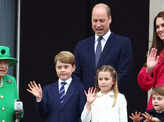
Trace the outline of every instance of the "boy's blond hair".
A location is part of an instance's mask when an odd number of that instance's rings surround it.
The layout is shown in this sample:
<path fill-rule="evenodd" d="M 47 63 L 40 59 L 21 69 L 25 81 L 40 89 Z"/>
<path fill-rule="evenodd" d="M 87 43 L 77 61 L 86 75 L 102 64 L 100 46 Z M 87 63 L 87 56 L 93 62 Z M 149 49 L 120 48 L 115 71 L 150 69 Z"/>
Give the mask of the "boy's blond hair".
<path fill-rule="evenodd" d="M 63 63 L 71 64 L 72 66 L 75 65 L 75 58 L 73 54 L 71 52 L 67 51 L 62 51 L 58 53 L 54 58 L 54 62 L 56 65 L 57 61 L 59 61 Z"/>
<path fill-rule="evenodd" d="M 113 108 L 115 106 L 117 99 L 118 94 L 119 92 L 117 82 L 117 72 L 116 71 L 112 66 L 108 65 L 104 65 L 98 69 L 96 75 L 96 80 L 97 78 L 96 83 L 96 87 L 97 91 L 100 91 L 100 89 L 98 85 L 98 78 L 99 72 L 109 72 L 111 74 L 112 78 L 112 79 L 114 82 L 113 87 L 112 85 L 112 89 L 114 92 L 114 102 L 112 106 Z"/>
<path fill-rule="evenodd" d="M 156 86 L 158 87 L 154 87 L 152 90 L 152 95 L 159 95 L 164 96 L 164 86 Z"/>

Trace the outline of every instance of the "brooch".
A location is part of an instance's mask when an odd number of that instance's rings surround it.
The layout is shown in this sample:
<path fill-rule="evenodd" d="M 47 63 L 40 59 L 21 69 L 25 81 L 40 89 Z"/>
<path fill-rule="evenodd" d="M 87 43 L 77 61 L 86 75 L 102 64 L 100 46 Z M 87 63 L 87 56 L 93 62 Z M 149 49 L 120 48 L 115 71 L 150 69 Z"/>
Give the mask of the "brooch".
<path fill-rule="evenodd" d="M 6 81 L 9 83 L 11 83 L 12 79 L 7 79 Z"/>

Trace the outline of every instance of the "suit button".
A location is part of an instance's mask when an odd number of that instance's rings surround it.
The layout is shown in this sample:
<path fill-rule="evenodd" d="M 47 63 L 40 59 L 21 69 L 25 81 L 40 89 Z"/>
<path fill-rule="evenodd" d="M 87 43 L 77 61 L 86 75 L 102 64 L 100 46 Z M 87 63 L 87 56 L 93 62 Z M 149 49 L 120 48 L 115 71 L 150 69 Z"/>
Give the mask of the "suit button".
<path fill-rule="evenodd" d="M 0 96 L 1 99 L 4 99 L 4 96 Z"/>
<path fill-rule="evenodd" d="M 2 111 L 5 111 L 5 107 L 2 107 Z"/>

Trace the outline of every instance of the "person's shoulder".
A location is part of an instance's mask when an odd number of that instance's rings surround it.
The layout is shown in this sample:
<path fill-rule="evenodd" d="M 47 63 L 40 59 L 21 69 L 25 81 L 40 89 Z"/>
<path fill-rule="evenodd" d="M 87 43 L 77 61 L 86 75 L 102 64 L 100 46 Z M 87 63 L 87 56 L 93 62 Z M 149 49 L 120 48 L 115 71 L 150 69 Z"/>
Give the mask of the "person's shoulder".
<path fill-rule="evenodd" d="M 127 101 L 125 95 L 121 93 L 118 93 L 117 100 L 121 106 L 122 104 L 127 105 Z"/>
<path fill-rule="evenodd" d="M 58 81 L 54 82 L 53 82 L 45 85 L 44 88 L 45 89 L 54 89 L 54 88 L 58 83 Z"/>
<path fill-rule="evenodd" d="M 112 31 L 111 36 L 117 39 L 118 40 L 123 41 L 121 40 L 130 41 L 130 39 L 126 36 L 120 35 L 113 32 Z"/>
<path fill-rule="evenodd" d="M 126 99 L 124 94 L 123 94 L 119 92 L 118 95 L 119 98 Z"/>
<path fill-rule="evenodd" d="M 73 78 L 72 81 L 77 87 L 84 88 L 83 84 L 82 83 L 79 79 L 75 78 Z"/>
<path fill-rule="evenodd" d="M 151 115 L 162 115 L 163 117 L 164 113 L 164 112 L 160 113 L 159 113 L 154 109 L 150 110 L 145 111 Z"/>
<path fill-rule="evenodd" d="M 119 92 L 118 95 L 119 96 L 125 97 L 125 95 Z"/>
<path fill-rule="evenodd" d="M 93 38 L 94 40 L 94 36 L 89 36 L 91 37 L 88 37 L 84 39 L 79 41 L 77 44 L 78 47 L 88 44 L 90 40 L 91 41 Z"/>
<path fill-rule="evenodd" d="M 128 39 L 128 37 L 123 35 L 122 35 L 112 32 L 111 35 L 117 37 L 117 38 L 121 38 Z"/>
<path fill-rule="evenodd" d="M 152 115 L 153 114 L 157 112 L 153 109 L 154 110 L 147 110 L 146 112 Z"/>

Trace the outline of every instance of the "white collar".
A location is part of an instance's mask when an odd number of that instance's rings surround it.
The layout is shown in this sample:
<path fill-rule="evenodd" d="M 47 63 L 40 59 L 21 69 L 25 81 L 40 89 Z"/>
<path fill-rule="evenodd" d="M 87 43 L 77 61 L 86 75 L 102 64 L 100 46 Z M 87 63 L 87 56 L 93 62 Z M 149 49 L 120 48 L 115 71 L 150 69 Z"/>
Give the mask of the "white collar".
<path fill-rule="evenodd" d="M 107 94 L 103 94 L 100 90 L 97 94 L 98 97 L 105 96 L 112 96 L 110 97 L 114 96 L 114 91 L 113 90 L 109 91 Z"/>
<path fill-rule="evenodd" d="M 111 31 L 109 30 L 104 36 L 103 34 L 103 38 L 106 42 L 111 34 Z M 97 40 L 99 37 L 99 36 L 95 34 L 95 38 L 96 42 Z"/>
<path fill-rule="evenodd" d="M 70 77 L 70 78 L 64 81 L 59 78 L 58 82 L 59 80 L 59 84 L 61 84 L 61 82 L 66 82 L 68 86 L 71 82 L 72 81 L 72 77 Z"/>

